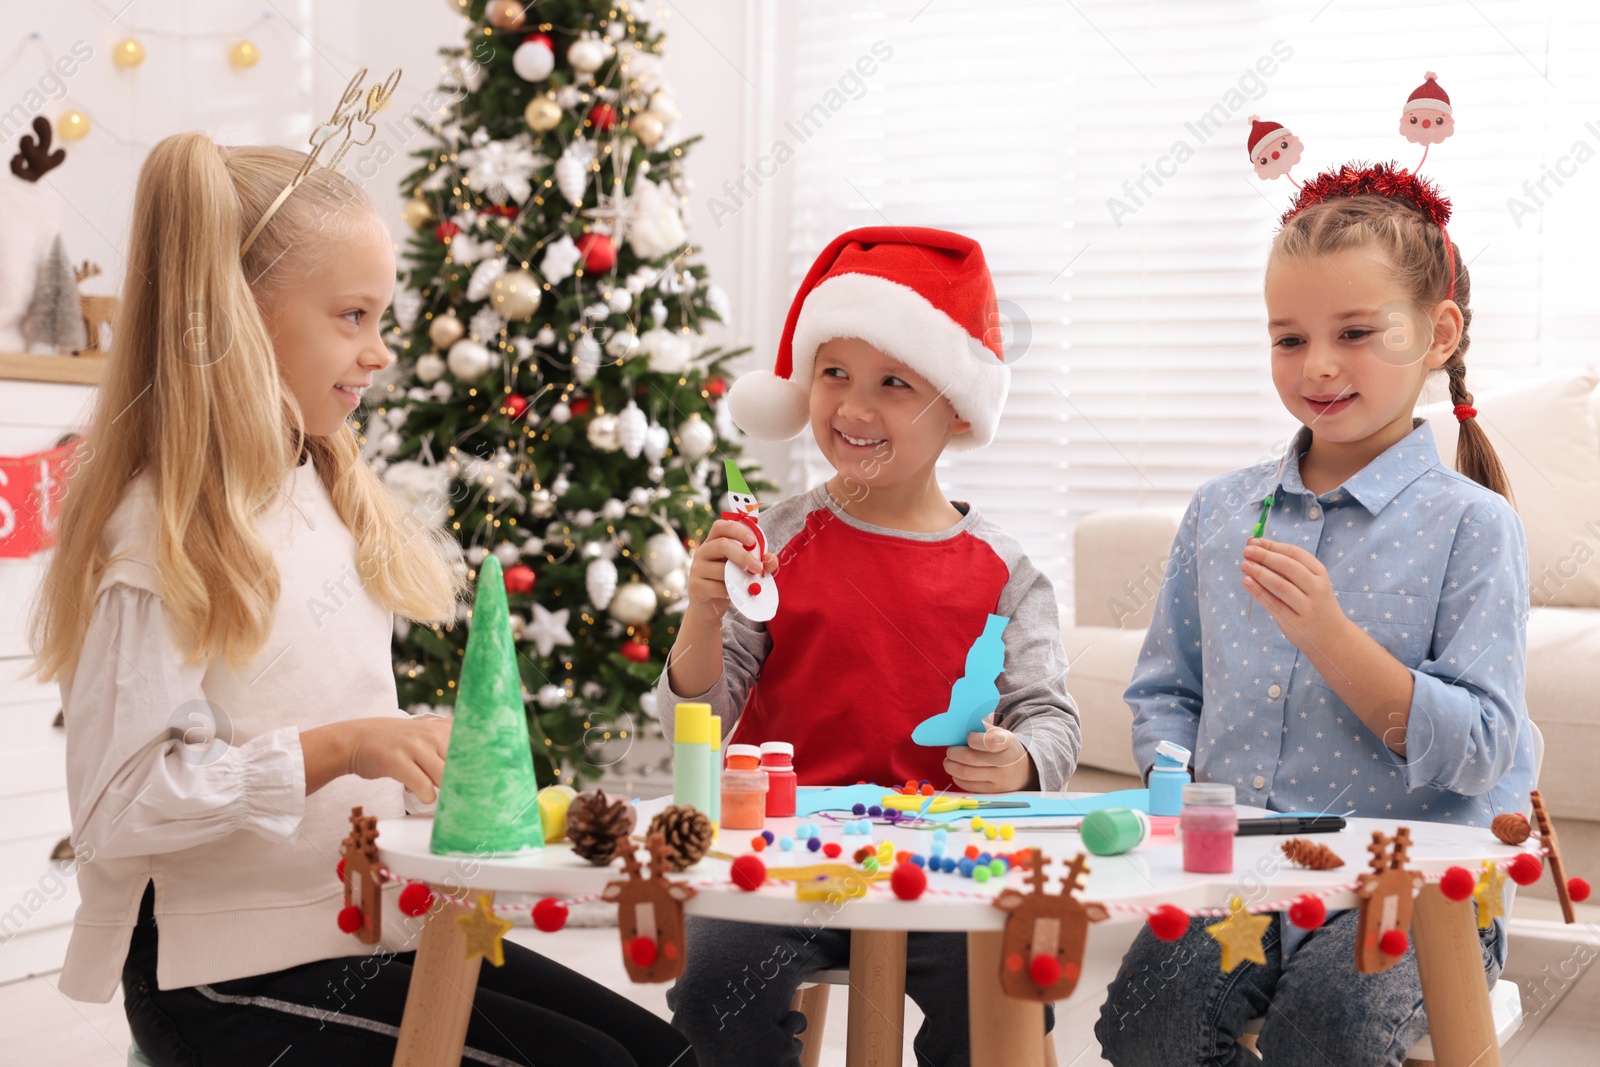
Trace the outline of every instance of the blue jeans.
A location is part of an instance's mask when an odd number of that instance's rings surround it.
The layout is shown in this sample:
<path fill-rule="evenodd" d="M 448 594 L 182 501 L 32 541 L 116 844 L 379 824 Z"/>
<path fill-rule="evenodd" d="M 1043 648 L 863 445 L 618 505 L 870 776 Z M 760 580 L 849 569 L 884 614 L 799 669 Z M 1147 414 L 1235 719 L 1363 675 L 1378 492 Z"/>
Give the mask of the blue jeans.
<path fill-rule="evenodd" d="M 1280 916 L 1275 916 L 1263 939 L 1266 965 L 1244 963 L 1228 974 L 1220 970 L 1220 946 L 1205 930 L 1206 921 L 1196 920 L 1182 939 L 1163 944 L 1146 928 L 1141 930 L 1110 987 L 1095 1030 L 1104 1058 L 1118 1067 L 1178 1067 L 1182 1065 L 1229 1067 L 1265 1062 L 1270 1065 L 1361 1067 L 1400 1067 L 1409 1049 L 1428 1031 L 1413 948 L 1391 969 L 1378 974 L 1358 974 L 1354 964 L 1357 911 L 1332 912 L 1325 925 L 1299 944 L 1285 966 L 1280 953 Z M 1486 984 L 1493 986 L 1501 971 L 1496 959 L 1497 928 L 1479 930 Z M 1247 1022 L 1265 1017 L 1258 1039 L 1260 1058 L 1236 1043 Z"/>
<path fill-rule="evenodd" d="M 790 1008 L 797 989 L 817 971 L 845 967 L 849 960 L 850 930 L 822 926 L 772 926 L 688 916 L 685 971 L 666 996 L 675 1027 L 689 1038 L 702 1067 L 793 1067 L 798 1064 L 806 1017 Z M 912 933 L 908 934 L 906 991 L 925 1015 L 913 1044 L 918 1067 L 965 1067 L 969 1062 L 966 934 L 955 933 Z M 1046 1031 L 1053 1025 L 1053 1011 L 1046 1005 Z"/>

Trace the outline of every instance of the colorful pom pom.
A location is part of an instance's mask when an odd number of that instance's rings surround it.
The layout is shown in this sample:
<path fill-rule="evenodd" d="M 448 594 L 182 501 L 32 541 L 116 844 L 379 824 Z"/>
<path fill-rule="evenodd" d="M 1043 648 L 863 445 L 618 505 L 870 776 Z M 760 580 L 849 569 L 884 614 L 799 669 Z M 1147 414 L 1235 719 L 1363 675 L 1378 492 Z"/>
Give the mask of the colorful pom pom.
<path fill-rule="evenodd" d="M 401 912 L 410 917 L 420 916 L 428 912 L 432 907 L 434 896 L 429 886 L 420 882 L 410 882 L 399 893 L 398 906 Z"/>
<path fill-rule="evenodd" d="M 1391 956 L 1401 956 L 1405 954 L 1409 945 L 1409 940 L 1406 932 L 1398 929 L 1393 929 L 1383 933 L 1379 939 L 1379 949 L 1383 954 Z"/>
<path fill-rule="evenodd" d="M 1568 895 L 1572 901 L 1580 903 L 1588 899 L 1591 894 L 1591 887 L 1588 881 L 1580 877 L 1571 877 L 1568 882 Z"/>
<path fill-rule="evenodd" d="M 807 849 L 812 852 L 816 852 L 820 850 L 822 846 L 822 841 L 816 837 L 809 837 L 806 842 Z"/>
<path fill-rule="evenodd" d="M 841 845 L 836 842 L 828 842 L 823 845 L 823 852 L 826 857 L 831 859 L 839 857 L 842 851 Z"/>
<path fill-rule="evenodd" d="M 794 846 L 794 841 L 792 837 L 785 835 L 778 840 L 778 847 L 784 851 L 791 851 Z"/>
<path fill-rule="evenodd" d="M 1291 905 L 1289 912 L 1290 921 L 1300 929 L 1313 930 L 1322 926 L 1327 917 L 1327 908 L 1325 902 L 1318 897 L 1308 894 L 1296 899 Z"/>
<path fill-rule="evenodd" d="M 1148 924 L 1154 936 L 1165 942 L 1173 942 L 1183 937 L 1189 928 L 1190 917 L 1175 905 L 1163 904 L 1148 916 Z"/>
<path fill-rule="evenodd" d="M 862 803 L 855 803 L 851 810 L 854 815 L 859 816 L 865 815 L 867 811 L 866 805 Z"/>
<path fill-rule="evenodd" d="M 759 852 L 764 850 L 768 843 L 765 837 L 761 836 L 756 836 L 751 841 L 751 846 L 754 851 Z"/>
<path fill-rule="evenodd" d="M 737 858 L 731 863 L 730 872 L 733 883 L 741 889 L 748 891 L 754 891 L 762 886 L 766 879 L 766 868 L 761 859 L 754 855 L 747 854 Z"/>
<path fill-rule="evenodd" d="M 878 870 L 880 865 L 877 856 L 870 855 L 861 861 L 863 869 L 870 873 L 874 873 Z"/>
<path fill-rule="evenodd" d="M 1449 868 L 1441 878 L 1439 885 L 1442 893 L 1448 900 L 1459 902 L 1471 898 L 1477 880 L 1470 870 L 1457 866 Z"/>
<path fill-rule="evenodd" d="M 653 939 L 641 936 L 633 939 L 629 942 L 628 949 L 630 958 L 635 965 L 642 968 L 648 968 L 656 961 L 658 953 L 658 946 Z"/>
<path fill-rule="evenodd" d="M 341 909 L 338 914 L 337 919 L 338 928 L 345 933 L 354 933 L 362 928 L 364 921 L 363 914 L 360 907 L 355 905 L 351 905 Z"/>
<path fill-rule="evenodd" d="M 897 865 L 891 875 L 890 886 L 895 895 L 902 900 L 914 900 L 921 896 L 927 887 L 927 876 L 922 867 L 914 861 Z"/>
<path fill-rule="evenodd" d="M 1518 855 L 1511 863 L 1508 870 L 1508 874 L 1515 883 L 1521 886 L 1526 886 L 1538 881 L 1543 872 L 1543 864 L 1539 857 L 1532 853 L 1525 852 Z"/>
<path fill-rule="evenodd" d="M 554 933 L 563 929 L 567 922 L 570 913 L 568 908 L 559 898 L 542 898 L 532 908 L 532 920 L 535 927 L 544 933 Z"/>
<path fill-rule="evenodd" d="M 1061 967 L 1059 961 L 1052 955 L 1038 955 L 1033 958 L 1029 965 L 1029 974 L 1034 984 L 1042 988 L 1047 988 L 1053 986 L 1061 979 Z"/>

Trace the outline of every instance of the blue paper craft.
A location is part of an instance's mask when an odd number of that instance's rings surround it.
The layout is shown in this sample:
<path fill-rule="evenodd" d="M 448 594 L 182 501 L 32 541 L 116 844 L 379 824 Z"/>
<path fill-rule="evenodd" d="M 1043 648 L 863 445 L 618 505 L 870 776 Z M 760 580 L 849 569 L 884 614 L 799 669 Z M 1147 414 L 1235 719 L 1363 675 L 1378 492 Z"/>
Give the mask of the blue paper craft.
<path fill-rule="evenodd" d="M 980 800 L 1024 801 L 1029 805 L 1025 808 L 971 809 L 926 814 L 921 818 L 938 822 L 955 822 L 979 815 L 1001 821 L 1031 817 L 1080 816 L 1101 808 L 1125 807 L 1148 812 L 1148 789 L 1134 789 L 1072 799 L 1023 793 L 979 795 Z M 884 796 L 892 792 L 889 788 L 869 783 L 845 787 L 803 788 L 798 791 L 796 815 L 801 818 L 825 811 L 850 812 L 855 804 L 880 805 Z"/>
<path fill-rule="evenodd" d="M 953 684 L 948 709 L 923 721 L 914 728 L 912 739 L 916 744 L 932 747 L 947 747 L 967 744 L 968 734 L 985 730 L 984 719 L 997 709 L 1000 694 L 994 680 L 1003 672 L 1005 652 L 1002 634 L 1010 618 L 991 614 L 987 618 L 983 632 L 975 639 L 967 654 L 964 675 Z"/>

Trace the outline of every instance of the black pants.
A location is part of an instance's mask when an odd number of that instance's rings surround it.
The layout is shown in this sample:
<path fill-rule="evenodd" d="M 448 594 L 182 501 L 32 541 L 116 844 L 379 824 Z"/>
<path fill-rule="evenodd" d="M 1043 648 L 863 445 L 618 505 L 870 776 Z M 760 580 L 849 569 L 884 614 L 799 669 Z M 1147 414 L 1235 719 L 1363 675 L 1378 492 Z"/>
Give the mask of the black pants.
<path fill-rule="evenodd" d="M 134 1040 L 157 1067 L 388 1067 L 392 1062 L 415 953 L 325 960 L 250 978 L 168 990 L 159 990 L 155 979 L 158 939 L 153 913 L 154 889 L 147 885 L 122 978 L 126 1013 Z M 696 1060 L 685 1038 L 668 1023 L 616 993 L 540 955 L 506 941 L 504 966 L 482 965 L 462 1063 L 520 1067 L 644 1067 L 694 1067 Z"/>

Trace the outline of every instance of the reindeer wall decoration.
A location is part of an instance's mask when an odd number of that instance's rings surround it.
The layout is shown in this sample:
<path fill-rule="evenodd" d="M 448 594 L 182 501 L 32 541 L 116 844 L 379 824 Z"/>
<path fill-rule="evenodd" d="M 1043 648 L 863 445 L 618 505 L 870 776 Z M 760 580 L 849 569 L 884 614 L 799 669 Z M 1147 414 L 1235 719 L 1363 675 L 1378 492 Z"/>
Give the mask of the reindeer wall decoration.
<path fill-rule="evenodd" d="M 619 903 L 618 924 L 626 970 L 632 980 L 639 983 L 661 983 L 675 979 L 681 974 L 685 960 L 685 934 L 683 902 L 696 895 L 696 890 L 685 884 L 667 879 L 666 872 L 671 869 L 668 848 L 663 834 L 655 833 L 649 839 L 649 877 L 643 873 L 633 847 L 626 848 L 622 855 L 626 880 L 609 882 L 602 893 L 602 899 Z"/>
<path fill-rule="evenodd" d="M 1110 917 L 1103 904 L 1081 902 L 1072 895 L 1082 888 L 1081 879 L 1090 871 L 1085 864 L 1086 854 L 1081 852 L 1072 860 L 1058 894 L 1044 892 L 1048 877 L 1043 871 L 1048 862 L 1035 848 L 1027 859 L 1030 872 L 1026 880 L 1032 887 L 1031 893 L 1008 888 L 997 897 L 993 905 L 1009 913 L 1003 937 L 1000 980 L 1004 992 L 1013 998 L 1043 1002 L 1059 1000 L 1071 995 L 1080 976 L 1088 925 Z"/>
<path fill-rule="evenodd" d="M 1370 872 L 1362 874 L 1356 894 L 1360 899 L 1356 948 L 1356 970 L 1361 973 L 1379 973 L 1395 965 L 1405 953 L 1408 946 L 1413 899 L 1425 880 L 1423 873 L 1405 869 L 1410 841 L 1409 828 L 1401 826 L 1392 838 L 1374 830 L 1368 850 L 1372 853 Z"/>
<path fill-rule="evenodd" d="M 344 908 L 358 903 L 363 917 L 362 927 L 352 933 L 364 944 L 377 944 L 381 937 L 381 889 L 384 877 L 378 861 L 376 848 L 377 818 L 363 815 L 363 807 L 353 806 L 349 819 L 352 828 L 342 843 Z"/>

